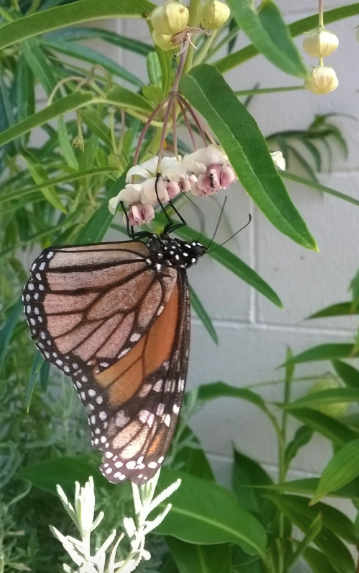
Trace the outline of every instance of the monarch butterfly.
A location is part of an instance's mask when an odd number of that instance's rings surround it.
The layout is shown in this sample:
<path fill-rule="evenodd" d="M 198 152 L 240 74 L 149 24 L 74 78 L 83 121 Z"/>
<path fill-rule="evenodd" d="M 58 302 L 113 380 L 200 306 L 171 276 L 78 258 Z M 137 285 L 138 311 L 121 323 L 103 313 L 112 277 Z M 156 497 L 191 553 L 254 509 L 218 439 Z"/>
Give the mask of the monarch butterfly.
<path fill-rule="evenodd" d="M 157 472 L 168 450 L 176 425 L 183 397 L 187 372 L 190 336 L 190 308 L 188 283 L 186 269 L 195 263 L 207 251 L 199 241 L 190 243 L 169 236 L 170 231 L 167 227 L 161 235 L 145 233 L 147 240 L 135 240 L 78 246 L 51 247 L 44 250 L 31 266 L 31 277 L 25 286 L 23 296 L 26 316 L 34 342 L 45 359 L 71 377 L 83 404 L 87 410 L 93 445 L 104 453 L 100 469 L 109 482 L 118 483 L 128 479 L 140 485 L 145 483 Z"/>

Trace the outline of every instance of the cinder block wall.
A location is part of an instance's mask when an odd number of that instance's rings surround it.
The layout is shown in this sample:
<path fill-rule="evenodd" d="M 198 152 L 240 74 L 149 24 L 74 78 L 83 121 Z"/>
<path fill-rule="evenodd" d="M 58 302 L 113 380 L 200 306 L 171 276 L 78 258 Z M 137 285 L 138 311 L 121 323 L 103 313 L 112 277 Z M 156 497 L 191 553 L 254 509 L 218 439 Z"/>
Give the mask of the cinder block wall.
<path fill-rule="evenodd" d="M 319 245 L 320 253 L 308 251 L 298 246 L 275 230 L 255 207 L 238 185 L 229 191 L 225 216 L 218 239 L 223 241 L 247 221 L 249 212 L 253 217 L 252 224 L 227 246 L 256 270 L 278 293 L 286 309 L 280 310 L 206 256 L 190 273 L 190 280 L 213 319 L 219 338 L 219 347 L 215 346 L 197 318 L 193 317 L 191 362 L 188 386 L 192 388 L 199 384 L 221 380 L 239 387 L 268 380 L 280 380 L 283 372 L 275 369 L 284 361 L 287 344 L 295 354 L 315 344 L 351 341 L 356 325 L 356 318 L 306 321 L 305 317 L 325 306 L 347 299 L 349 282 L 359 267 L 359 208 L 328 195 L 321 195 L 312 189 L 289 183 L 288 187 L 293 200 L 302 214 Z M 356 40 L 354 27 L 359 24 L 359 18 L 347 18 L 328 27 L 339 35 L 340 47 L 327 61 L 337 72 L 340 84 L 336 91 L 323 97 L 302 91 L 257 96 L 252 101 L 249 108 L 265 135 L 287 129 L 305 129 L 317 114 L 344 113 L 359 117 L 358 73 L 359 44 Z M 244 402 L 222 398 L 205 407 L 192 421 L 192 426 L 210 454 L 219 477 L 224 482 L 229 480 L 232 445 L 263 462 L 270 471 L 276 472 L 277 454 L 273 431 L 259 410 Z M 332 118 L 348 141 L 349 155 L 345 160 L 338 147 L 334 147 L 332 170 L 324 161 L 324 171 L 318 176 L 322 183 L 359 199 L 358 121 L 341 116 Z M 252 88 L 258 81 L 262 87 L 299 85 L 300 81 L 279 71 L 262 57 L 258 56 L 225 76 L 235 89 Z M 330 445 L 317 436 L 312 445 L 302 450 L 293 463 L 293 475 L 314 474 L 320 471 L 330 455 Z M 315 13 L 317 8 L 317 0 L 279 0 L 279 4 L 287 21 L 291 22 Z M 148 39 L 146 27 L 137 21 L 117 22 L 118 32 L 141 39 Z M 207 233 L 211 235 L 218 217 L 218 206 L 210 198 L 198 202 L 205 212 Z M 121 63 L 140 74 L 146 74 L 143 61 L 128 53 L 119 53 Z M 329 363 L 313 364 L 298 367 L 297 376 L 325 373 L 330 367 Z M 282 388 L 279 384 L 262 389 L 261 394 L 273 401 L 280 400 Z M 309 384 L 297 383 L 292 392 L 297 398 L 306 391 Z M 342 6 L 344 2 L 325 0 L 326 9 Z M 314 59 L 304 56 L 308 66 L 316 63 Z M 300 166 L 293 164 L 290 168 L 300 175 Z M 246 45 L 247 40 L 242 36 L 236 46 Z M 292 421 L 292 431 L 297 427 Z M 300 47 L 302 38 L 297 38 Z"/>

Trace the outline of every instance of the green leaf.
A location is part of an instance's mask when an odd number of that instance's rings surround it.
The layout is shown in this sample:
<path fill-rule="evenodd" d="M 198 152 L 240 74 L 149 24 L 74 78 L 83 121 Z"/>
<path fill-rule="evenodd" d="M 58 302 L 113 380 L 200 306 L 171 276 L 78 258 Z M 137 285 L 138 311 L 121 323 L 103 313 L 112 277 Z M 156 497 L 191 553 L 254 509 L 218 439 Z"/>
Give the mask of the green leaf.
<path fill-rule="evenodd" d="M 312 496 L 317 488 L 319 482 L 319 478 L 306 478 L 304 479 L 294 480 L 283 483 L 269 485 L 264 487 L 269 490 L 273 490 L 281 493 L 282 492 L 296 493 L 301 495 Z M 334 492 L 329 493 L 328 496 L 359 501 L 359 484 L 356 480 Z"/>
<path fill-rule="evenodd" d="M 190 296 L 191 306 L 203 324 L 213 341 L 218 345 L 218 336 L 212 322 L 210 317 L 207 312 L 198 296 L 192 287 L 190 285 Z"/>
<path fill-rule="evenodd" d="M 167 536 L 166 540 L 171 552 L 171 554 L 177 566 L 179 573 L 228 573 L 231 569 L 231 557 L 229 545 L 225 544 L 210 546 L 195 545 L 181 541 L 173 537 Z"/>
<path fill-rule="evenodd" d="M 296 456 L 301 448 L 309 443 L 313 435 L 313 431 L 310 427 L 302 426 L 297 429 L 293 438 L 286 447 L 285 452 L 285 457 L 284 461 L 286 470 L 288 469 L 291 462 Z"/>
<path fill-rule="evenodd" d="M 243 186 L 266 216 L 277 229 L 304 247 L 312 249 L 317 249 L 315 241 L 309 232 L 306 225 L 291 200 L 271 157 L 266 142 L 253 118 L 246 109 L 239 101 L 232 90 L 222 77 L 212 66 L 202 65 L 191 70 L 189 74 L 183 76 L 180 83 L 181 89 L 191 104 L 201 113 L 215 133 L 224 149 Z"/>
<path fill-rule="evenodd" d="M 244 388 L 238 388 L 222 382 L 215 382 L 210 384 L 200 385 L 197 389 L 197 396 L 199 401 L 207 402 L 216 399 L 225 397 L 238 398 L 249 402 L 259 407 L 262 411 L 267 412 L 266 404 L 262 397 L 251 390 Z"/>
<path fill-rule="evenodd" d="M 33 73 L 26 60 L 24 54 L 20 54 L 17 69 L 16 88 L 17 110 L 17 119 L 19 123 L 31 115 L 35 112 L 35 101 L 34 78 Z"/>
<path fill-rule="evenodd" d="M 235 450 L 234 453 L 234 462 L 232 470 L 232 479 L 233 489 L 239 503 L 242 507 L 252 513 L 256 514 L 263 525 L 266 526 L 273 521 L 274 517 L 273 510 L 273 504 L 266 499 L 263 494 L 265 490 L 259 486 L 267 486 L 273 483 L 270 477 L 261 466 L 254 460 Z"/>
<path fill-rule="evenodd" d="M 42 166 L 34 161 L 29 155 L 23 155 L 23 159 L 25 160 L 27 167 L 35 183 L 47 183 L 47 186 L 42 188 L 41 191 L 46 199 L 52 206 L 66 214 L 67 212 L 65 207 L 62 203 L 55 189 L 48 178 L 46 173 Z"/>
<path fill-rule="evenodd" d="M 324 344 L 313 347 L 295 356 L 284 364 L 283 363 L 280 367 L 286 366 L 288 364 L 296 364 L 314 361 L 331 360 L 345 358 L 349 358 L 353 357 L 351 353 L 353 348 L 353 344 L 340 343 L 336 344 Z"/>
<path fill-rule="evenodd" d="M 318 405 L 331 404 L 342 402 L 359 402 L 359 389 L 355 388 L 339 388 L 337 389 L 328 389 L 322 390 L 308 394 L 287 405 L 284 409 L 291 411 L 300 408 L 310 408 Z"/>
<path fill-rule="evenodd" d="M 342 362 L 338 360 L 333 360 L 332 363 L 334 368 L 339 376 L 343 381 L 346 385 L 346 386 L 359 389 L 359 372 L 356 368 L 346 363 Z"/>
<path fill-rule="evenodd" d="M 216 482 L 212 469 L 205 453 L 198 439 L 191 429 L 187 426 L 182 432 L 180 446 L 177 450 L 173 461 L 171 465 L 171 468 L 180 470 L 196 477 L 207 479 Z M 191 445 L 184 445 L 187 443 Z"/>
<path fill-rule="evenodd" d="M 145 56 L 154 50 L 154 46 L 131 38 L 126 37 L 111 31 L 98 28 L 84 27 L 72 27 L 70 28 L 47 34 L 44 39 L 51 41 L 55 40 L 76 41 L 82 41 L 88 39 L 99 38 L 104 41 L 119 47 L 139 54 Z"/>
<path fill-rule="evenodd" d="M 340 446 L 358 437 L 357 433 L 350 429 L 342 422 L 315 410 L 311 409 L 312 402 L 306 404 L 301 407 L 291 409 L 293 402 L 288 408 L 292 416 L 296 418 L 310 428 L 312 432 L 315 431 L 319 433 L 323 436 L 332 441 L 335 446 Z M 337 399 L 334 399 L 335 403 L 337 403 Z M 310 394 L 312 397 L 314 394 Z"/>
<path fill-rule="evenodd" d="M 126 174 L 129 168 L 129 166 L 124 172 L 119 179 L 109 185 L 106 191 L 104 200 L 100 206 L 80 232 L 77 237 L 76 244 L 84 244 L 100 242 L 105 235 L 113 219 L 113 217 L 108 208 L 108 203 L 109 199 L 118 194 L 119 191 L 125 187 L 126 179 Z"/>
<path fill-rule="evenodd" d="M 344 200 L 357 206 L 359 206 L 359 201 L 345 194 L 340 192 L 318 183 L 315 181 L 311 180 L 295 175 L 291 173 L 282 171 L 280 174 L 283 178 L 288 179 L 323 192 L 336 197 L 340 199 Z"/>
<path fill-rule="evenodd" d="M 60 116 L 86 105 L 95 99 L 91 92 L 81 91 L 80 90 L 57 101 L 6 130 L 0 134 L 0 145 L 3 145 L 8 142 L 13 140 L 22 135 L 27 133 L 35 128 L 45 124 L 59 116 Z"/>
<path fill-rule="evenodd" d="M 307 317 L 307 319 L 326 318 L 328 317 L 343 316 L 355 314 L 359 314 L 359 308 L 352 313 L 351 302 L 341 302 L 343 303 L 338 303 L 327 307 Z"/>
<path fill-rule="evenodd" d="M 56 485 L 60 485 L 68 496 L 72 497 L 74 492 L 74 486 L 76 480 L 83 486 L 90 476 L 93 476 L 95 485 L 98 488 L 102 487 L 108 490 L 112 490 L 116 487 L 120 491 L 119 487 L 109 483 L 102 475 L 98 467 L 100 461 L 98 456 L 81 455 L 74 457 L 65 457 L 51 458 L 39 463 L 22 468 L 16 475 L 20 479 L 30 482 L 34 486 L 47 492 L 56 495 Z"/>
<path fill-rule="evenodd" d="M 44 360 L 40 352 L 37 352 L 33 362 L 32 368 L 29 380 L 26 391 L 25 403 L 27 411 L 29 411 L 31 401 L 34 390 L 37 384 L 40 379 L 40 373 L 42 368 L 44 364 Z"/>
<path fill-rule="evenodd" d="M 2 370 L 5 358 L 8 352 L 8 348 L 16 326 L 23 311 L 23 304 L 21 296 L 14 305 L 11 310 L 7 318 L 3 324 L 0 330 L 0 373 Z"/>
<path fill-rule="evenodd" d="M 72 169 L 78 170 L 78 162 L 75 154 L 74 149 L 71 143 L 69 133 L 65 122 L 63 117 L 58 118 L 58 137 L 59 143 L 64 159 L 69 167 L 74 168 Z"/>
<path fill-rule="evenodd" d="M 93 65 L 97 65 L 101 66 L 110 73 L 138 87 L 142 87 L 143 83 L 139 78 L 111 59 L 100 53 L 87 47 L 81 46 L 74 43 L 55 41 L 51 42 L 42 40 L 40 44 L 47 49 L 53 50 L 74 58 L 91 63 Z"/>
<path fill-rule="evenodd" d="M 25 40 L 22 45 L 22 52 L 35 77 L 41 84 L 48 96 L 50 95 L 57 83 L 53 70 L 53 67 L 50 63 L 37 39 L 31 39 L 29 40 Z"/>
<path fill-rule="evenodd" d="M 282 496 L 278 495 L 269 495 L 270 498 L 284 514 L 289 519 L 294 522 L 305 534 L 319 513 L 321 513 L 324 526 L 321 531 L 314 540 L 315 545 L 320 549 L 325 552 L 330 559 L 335 568 L 341 573 L 355 573 L 354 564 L 351 556 L 347 548 L 337 535 L 339 534 L 345 538 L 353 539 L 354 529 L 353 524 L 341 512 L 324 504 L 317 507 L 308 507 L 308 499 L 301 497 L 289 495 Z"/>
<path fill-rule="evenodd" d="M 211 247 L 209 255 L 215 260 L 216 260 L 222 265 L 255 289 L 279 307 L 283 308 L 280 300 L 276 293 L 271 288 L 258 274 L 234 254 L 224 247 L 212 241 Z M 198 240 L 198 232 L 187 226 L 176 230 L 176 233 L 183 239 L 189 241 L 194 241 Z M 202 237 L 202 241 L 205 245 L 210 243 L 209 239 Z"/>
<path fill-rule="evenodd" d="M 219 72 L 224 73 L 236 66 L 245 62 L 258 54 L 258 51 L 255 46 L 251 44 L 238 51 L 227 56 L 214 63 Z M 339 20 L 359 14 L 359 3 L 355 3 L 346 6 L 326 11 L 324 17 L 326 25 Z M 289 30 L 292 37 L 296 37 L 317 27 L 318 23 L 318 15 L 317 14 L 299 20 L 289 25 Z"/>
<path fill-rule="evenodd" d="M 312 547 L 308 547 L 303 554 L 305 560 L 311 568 L 314 573 L 338 573 L 338 570 L 333 567 L 330 561 L 326 555 L 320 551 Z"/>
<path fill-rule="evenodd" d="M 263 0 L 259 11 L 256 10 L 251 0 L 244 0 L 240 2 L 236 0 L 228 0 L 232 15 L 253 43 L 257 50 L 265 56 L 271 62 L 285 72 L 300 77 L 305 77 L 308 73 L 301 56 L 291 38 L 291 34 L 282 17 L 280 11 L 276 5 L 272 0 Z"/>
<path fill-rule="evenodd" d="M 266 545 L 266 534 L 264 529 L 257 519 L 237 504 L 233 494 L 219 485 L 208 480 L 194 477 L 180 472 L 176 472 L 163 468 L 159 480 L 159 490 L 166 488 L 178 478 L 182 480 L 180 487 L 170 498 L 172 506 L 171 510 L 162 523 L 156 528 L 155 533 L 165 535 L 170 535 L 184 541 L 195 544 L 218 544 L 230 542 L 239 545 L 247 552 L 251 554 L 258 554 L 264 556 Z"/>
<path fill-rule="evenodd" d="M 136 93 L 121 86 L 115 86 L 109 90 L 106 94 L 106 102 L 114 104 L 118 106 L 127 108 L 130 110 L 132 109 L 137 110 L 146 114 L 150 113 L 153 111 L 151 106 L 146 99 L 142 96 Z"/>
<path fill-rule="evenodd" d="M 0 49 L 11 45 L 15 43 L 31 37 L 74 24 L 102 19 L 113 18 L 140 18 L 148 15 L 156 6 L 147 0 L 121 0 L 121 2 L 100 2 L 97 0 L 80 0 L 68 5 L 62 6 L 39 12 L 30 16 L 26 16 L 8 24 L 3 25 L 1 29 Z"/>
<path fill-rule="evenodd" d="M 336 452 L 324 469 L 320 479 L 319 483 L 312 500 L 311 505 L 316 503 L 330 492 L 335 492 L 349 483 L 359 476 L 359 438 L 346 444 Z"/>

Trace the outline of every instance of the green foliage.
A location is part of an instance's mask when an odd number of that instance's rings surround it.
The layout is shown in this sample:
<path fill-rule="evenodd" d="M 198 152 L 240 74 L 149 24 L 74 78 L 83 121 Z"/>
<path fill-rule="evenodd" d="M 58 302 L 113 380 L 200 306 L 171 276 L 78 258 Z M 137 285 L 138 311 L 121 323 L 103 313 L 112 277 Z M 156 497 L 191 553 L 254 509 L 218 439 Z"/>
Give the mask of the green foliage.
<path fill-rule="evenodd" d="M 77 549 L 84 539 L 75 539 L 76 533 L 55 494 L 57 484 L 62 487 L 61 499 L 77 525 L 80 518 L 79 506 L 72 511 L 64 496 L 72 496 L 75 480 L 84 485 L 92 475 L 97 493 L 96 511 L 103 512 L 105 517 L 92 534 L 96 551 L 109 539 L 100 559 L 114 551 L 113 529 L 124 532 L 123 516 L 137 514 L 132 508 L 136 495 L 127 483 L 116 486 L 109 484 L 98 471 L 99 456 L 91 451 L 85 416 L 72 385 L 35 354 L 22 314 L 21 291 L 28 274 L 29 263 L 40 249 L 53 244 L 83 244 L 101 241 L 109 229 L 122 230 L 108 210 L 108 200 L 122 189 L 141 132 L 152 111 L 170 91 L 176 67 L 172 55 L 146 43 L 109 31 L 80 24 L 108 18 L 145 18 L 154 6 L 147 0 L 104 1 L 92 0 L 0 0 L 0 183 L 0 291 L 0 571 L 31 571 L 50 573 L 70 569 L 70 559 L 64 556 L 70 538 Z M 359 503 L 357 452 L 359 433 L 359 372 L 345 361 L 357 354 L 357 345 L 332 342 L 293 356 L 287 352 L 282 402 L 274 405 L 261 396 L 260 388 L 231 386 L 223 381 L 200 386 L 187 396 L 178 429 L 159 483 L 161 491 L 180 477 L 183 484 L 171 498 L 172 508 L 161 524 L 155 511 L 155 531 L 147 536 L 146 545 L 153 559 L 138 566 L 139 573 L 288 573 L 298 560 L 304 559 L 315 573 L 354 573 L 354 564 L 347 546 L 358 547 L 357 526 L 344 515 L 322 500 L 324 495 L 349 500 L 356 509 Z M 230 0 L 234 19 L 210 39 L 199 34 L 197 54 L 190 50 L 180 88 L 188 101 L 202 114 L 229 156 L 243 186 L 269 220 L 281 232 L 308 249 L 317 246 L 282 182 L 287 178 L 359 206 L 359 201 L 315 181 L 323 163 L 322 146 L 330 156 L 332 144 L 346 153 L 345 140 L 328 116 L 318 116 L 305 132 L 294 129 L 264 138 L 250 113 L 237 97 L 302 88 L 250 88 L 234 93 L 221 74 L 260 53 L 281 70 L 300 78 L 306 70 L 291 38 L 314 27 L 315 17 L 305 18 L 287 27 L 273 1 L 265 0 L 259 11 L 251 11 L 249 2 Z M 279 476 L 275 480 L 259 462 L 236 450 L 233 455 L 232 492 L 217 484 L 205 451 L 188 425 L 190 417 L 209 402 L 221 398 L 241 400 L 256 406 L 256 416 L 264 415 L 271 425 L 278 444 Z M 301 380 L 294 377 L 295 364 L 329 359 L 345 387 L 309 394 L 292 402 L 291 387 Z M 331 443 L 335 453 L 319 479 L 287 480 L 287 474 L 296 458 L 318 433 Z M 210 256 L 280 308 L 281 300 L 266 281 L 228 249 L 212 241 Z M 149 81 L 81 42 L 96 39 L 144 57 Z M 290 162 L 294 157 L 303 165 L 309 179 L 275 169 L 267 147 L 275 143 Z M 358 314 L 357 276 L 352 283 L 352 299 L 317 312 L 311 319 Z M 143 141 L 141 160 L 157 153 L 164 114 L 157 114 Z M 191 289 L 192 307 L 215 343 L 219 344 L 215 328 L 198 294 Z M 350 401 L 353 413 L 338 420 L 317 411 L 312 406 Z M 359 3 L 326 12 L 326 23 L 359 13 Z M 239 26 L 254 44 L 234 52 Z M 178 229 L 178 237 L 196 241 L 197 229 Z M 130 532 L 119 553 L 122 560 L 131 555 Z M 292 417 L 301 425 L 289 437 L 287 418 Z M 224 59 L 213 61 L 222 46 L 228 47 Z M 179 140 L 180 154 L 193 150 Z M 160 213 L 154 223 L 156 230 L 164 226 Z M 174 139 L 169 133 L 166 144 L 171 152 Z M 44 92 L 48 105 L 34 95 Z M 157 513 L 168 505 L 162 498 Z M 57 539 L 48 530 L 51 523 Z M 294 525 L 304 533 L 299 537 Z"/>

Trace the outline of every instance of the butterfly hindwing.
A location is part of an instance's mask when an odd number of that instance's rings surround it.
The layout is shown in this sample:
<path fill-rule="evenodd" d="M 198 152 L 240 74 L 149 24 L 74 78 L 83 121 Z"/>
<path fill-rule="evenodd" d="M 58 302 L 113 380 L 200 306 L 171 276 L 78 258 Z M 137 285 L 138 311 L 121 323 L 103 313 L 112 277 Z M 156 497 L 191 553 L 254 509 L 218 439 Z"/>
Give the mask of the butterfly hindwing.
<path fill-rule="evenodd" d="M 138 484 L 144 483 L 154 475 L 162 463 L 167 452 L 176 426 L 184 391 L 188 360 L 189 342 L 190 312 L 187 278 L 184 272 L 179 272 L 178 280 L 165 310 L 143 339 L 140 354 L 134 348 L 126 358 L 131 366 L 125 375 L 116 379 L 113 383 L 112 392 L 117 399 L 122 401 L 109 406 L 110 416 L 106 421 L 101 435 L 97 435 L 98 427 L 93 428 L 95 446 L 105 451 L 101 469 L 108 480 L 116 484 L 128 478 Z M 124 398 L 122 390 L 126 391 L 132 383 L 136 390 L 129 399 Z M 104 379 L 105 373 L 99 375 Z"/>

